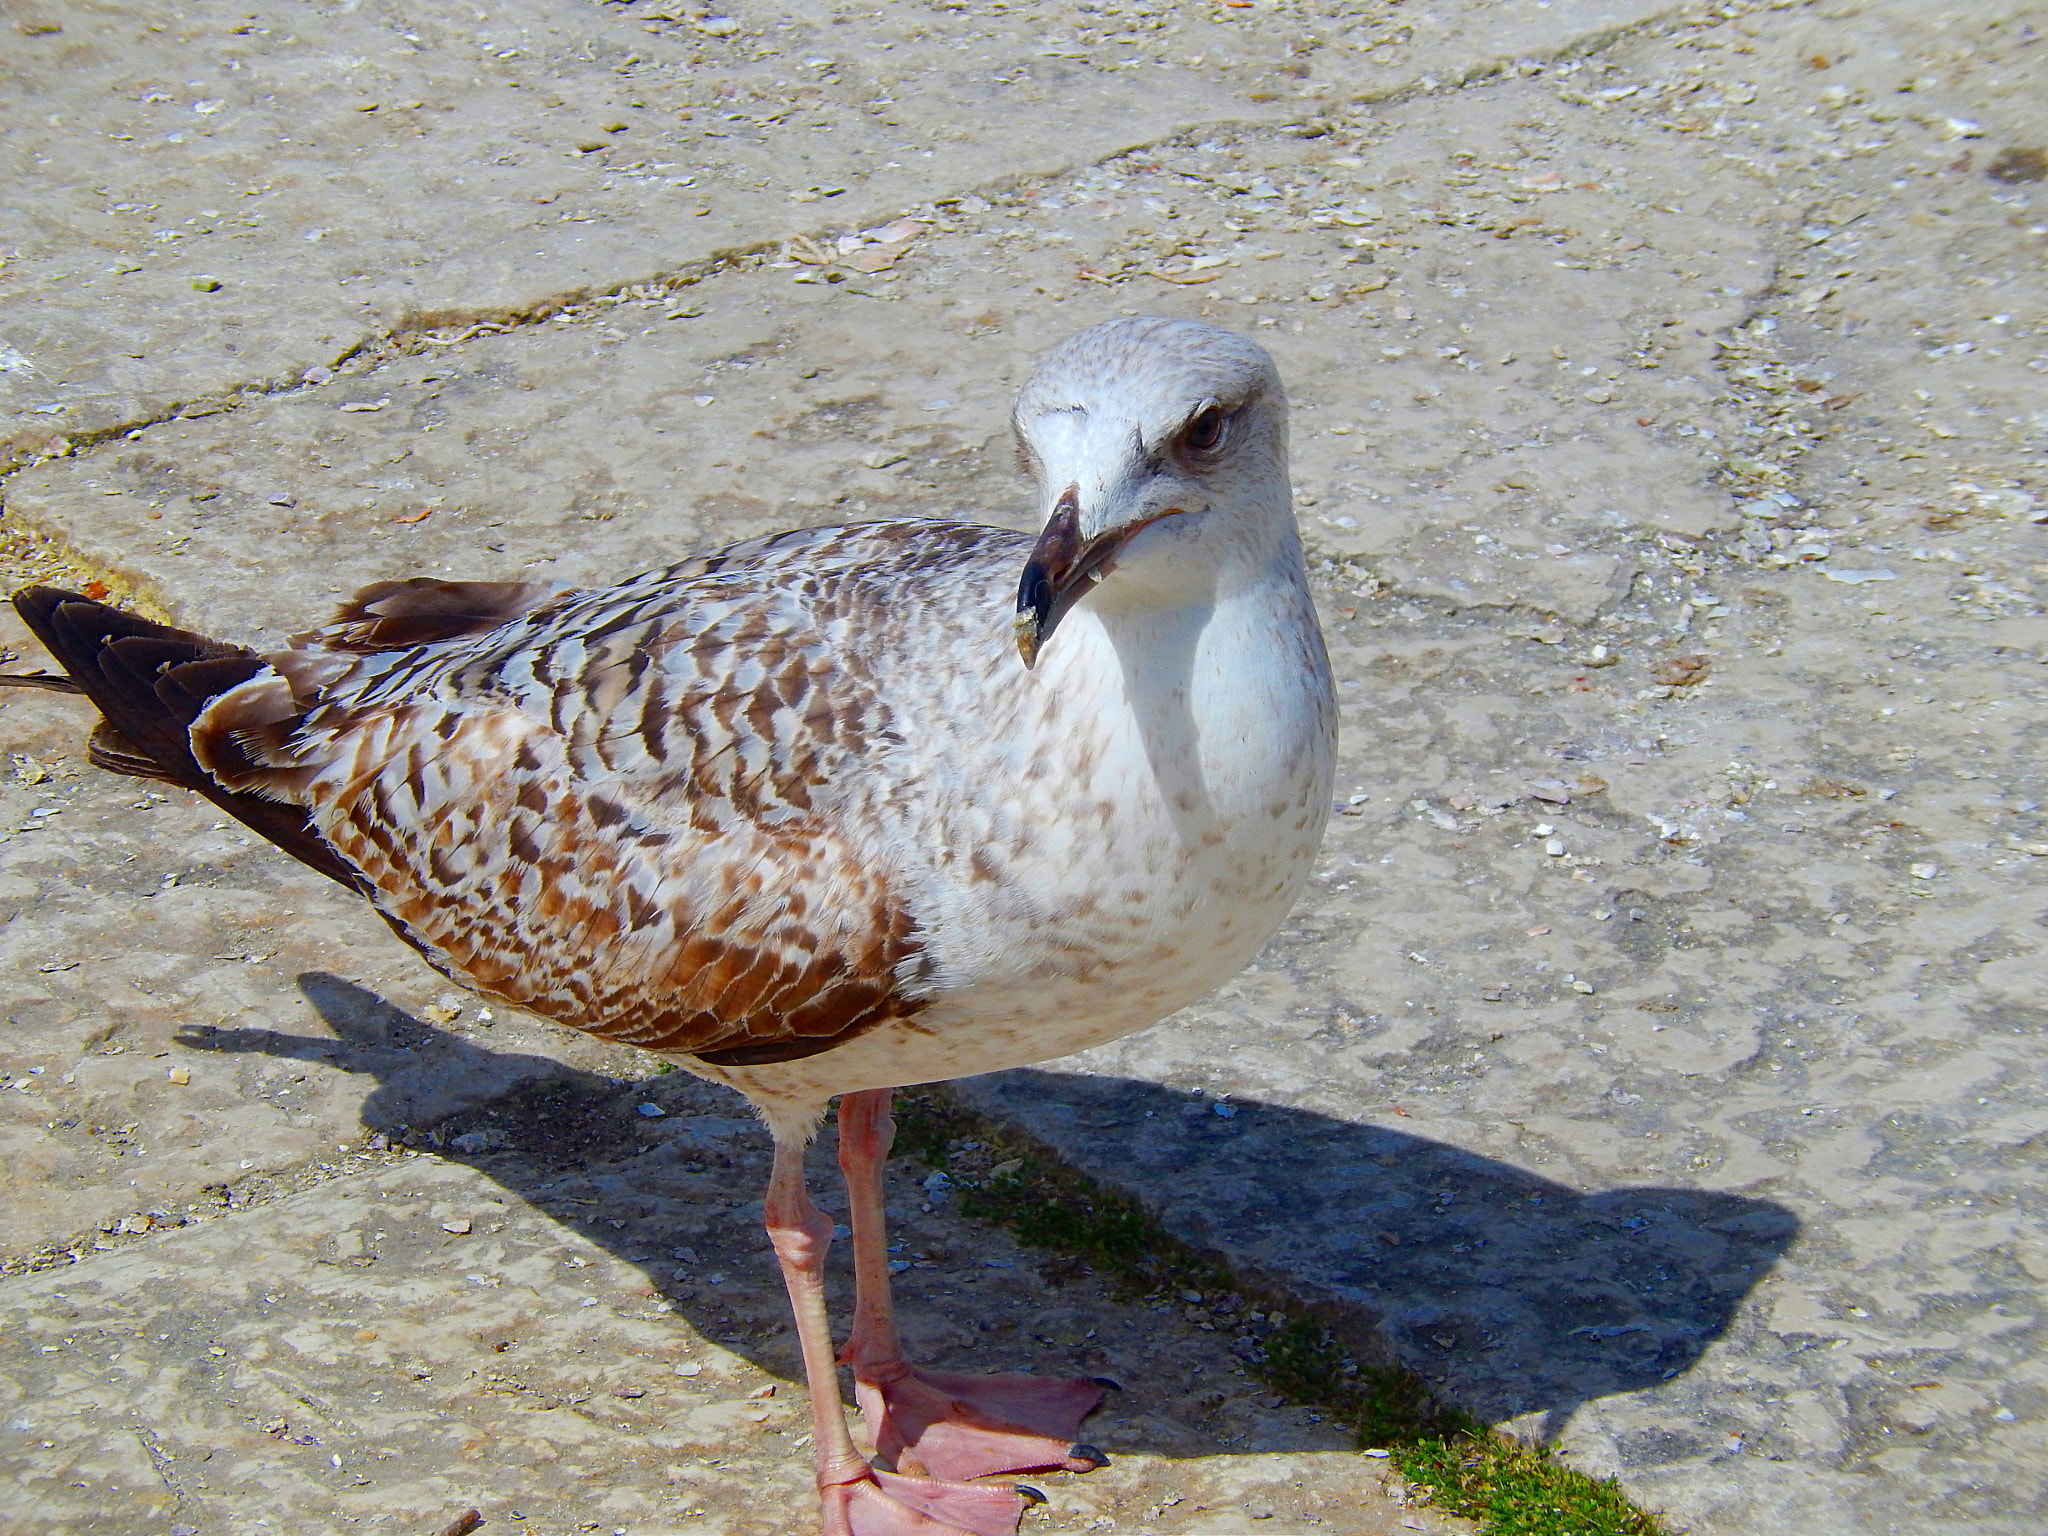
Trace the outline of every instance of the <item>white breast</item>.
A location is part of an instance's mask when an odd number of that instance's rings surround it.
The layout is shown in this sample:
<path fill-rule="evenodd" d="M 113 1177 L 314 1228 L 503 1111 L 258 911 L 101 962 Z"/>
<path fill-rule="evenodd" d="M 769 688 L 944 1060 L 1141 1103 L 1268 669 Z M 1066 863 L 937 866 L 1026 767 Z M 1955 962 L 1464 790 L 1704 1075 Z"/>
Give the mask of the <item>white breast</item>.
<path fill-rule="evenodd" d="M 1153 616 L 1133 627 L 1077 609 L 1036 673 L 1009 667 L 966 712 L 958 699 L 931 698 L 955 713 L 943 720 L 903 719 L 921 762 L 920 793 L 901 807 L 899 852 L 912 862 L 930 1001 L 910 1019 L 834 1049 L 828 1057 L 745 1071 L 746 1090 L 804 1095 L 941 1080 L 1066 1054 L 1146 1026 L 1207 993 L 1244 966 L 1285 917 L 1313 863 L 1328 811 L 1335 739 L 1329 673 L 1305 588 L 1293 580 L 1213 610 Z"/>

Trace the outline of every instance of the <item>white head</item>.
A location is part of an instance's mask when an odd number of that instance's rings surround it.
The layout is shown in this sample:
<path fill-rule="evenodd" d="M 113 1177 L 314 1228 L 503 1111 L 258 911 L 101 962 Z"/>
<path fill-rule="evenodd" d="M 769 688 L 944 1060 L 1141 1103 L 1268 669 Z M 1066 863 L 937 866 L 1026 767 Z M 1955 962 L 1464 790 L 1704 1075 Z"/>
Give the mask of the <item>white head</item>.
<path fill-rule="evenodd" d="M 1039 483 L 1047 522 L 1020 583 L 1016 627 L 1019 650 L 1030 666 L 1065 613 L 1100 586 L 1104 599 L 1172 601 L 1176 587 L 1213 580 L 1228 559 L 1271 560 L 1297 551 L 1288 473 L 1285 393 L 1272 359 L 1251 341 L 1201 321 L 1137 316 L 1103 323 L 1071 337 L 1040 362 L 1022 389 L 1012 420 L 1020 447 Z"/>

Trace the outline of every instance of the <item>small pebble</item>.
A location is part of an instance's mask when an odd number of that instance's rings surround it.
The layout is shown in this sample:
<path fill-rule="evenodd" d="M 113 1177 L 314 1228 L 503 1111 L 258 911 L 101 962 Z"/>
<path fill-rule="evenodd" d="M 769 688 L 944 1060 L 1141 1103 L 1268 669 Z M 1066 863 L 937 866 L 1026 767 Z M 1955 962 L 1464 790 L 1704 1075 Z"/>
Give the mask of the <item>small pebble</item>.
<path fill-rule="evenodd" d="M 442 1230 L 455 1235 L 466 1235 L 472 1232 L 472 1222 L 468 1217 L 445 1222 L 441 1224 Z"/>
<path fill-rule="evenodd" d="M 174 1085 L 181 1086 L 189 1085 L 191 1081 L 191 1075 L 189 1069 L 181 1065 L 170 1068 L 166 1074 L 168 1082 Z"/>
<path fill-rule="evenodd" d="M 647 1118 L 664 1118 L 667 1112 L 657 1103 L 647 1102 L 637 1105 L 637 1113 L 641 1116 Z"/>

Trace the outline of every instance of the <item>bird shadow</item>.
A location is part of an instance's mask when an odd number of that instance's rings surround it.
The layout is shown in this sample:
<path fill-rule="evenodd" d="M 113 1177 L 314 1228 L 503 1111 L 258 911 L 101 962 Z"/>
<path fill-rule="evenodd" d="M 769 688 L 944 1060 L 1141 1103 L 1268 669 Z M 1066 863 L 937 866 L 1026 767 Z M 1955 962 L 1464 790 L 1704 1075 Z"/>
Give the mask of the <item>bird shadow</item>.
<path fill-rule="evenodd" d="M 1215 1100 L 1139 1080 L 1022 1069 L 968 1081 L 966 1101 L 1057 1147 L 1086 1174 L 1142 1196 L 1173 1234 L 1247 1275 L 1309 1301 L 1335 1333 L 1370 1356 L 1393 1360 L 1425 1377 L 1439 1398 L 1494 1423 L 1540 1414 L 1539 1437 L 1554 1440 L 1578 1406 L 1599 1397 L 1648 1390 L 1685 1372 L 1732 1326 L 1744 1299 L 1785 1253 L 1801 1227 L 1793 1212 L 1771 1201 L 1707 1189 L 1642 1185 L 1581 1192 L 1513 1165 L 1404 1131 L 1257 1101 Z"/>
<path fill-rule="evenodd" d="M 1585 1401 L 1654 1387 L 1690 1369 L 1797 1235 L 1797 1217 L 1770 1201 L 1707 1190 L 1645 1186 L 1582 1193 L 1510 1165 L 1402 1131 L 1257 1101 L 1218 1101 L 1140 1080 L 1022 1069 L 968 1081 L 965 1101 L 1021 1127 L 1106 1184 L 1138 1193 L 1175 1234 L 1267 1288 L 1306 1299 L 1341 1338 L 1368 1358 L 1391 1359 L 1423 1375 L 1439 1398 L 1493 1423 L 1538 1414 L 1537 1433 L 1553 1439 Z M 702 1334 L 780 1375 L 801 1369 L 758 1220 L 769 1143 L 738 1097 L 683 1073 L 623 1082 L 432 1025 L 345 979 L 309 971 L 297 983 L 331 1037 L 261 1029 L 188 1028 L 177 1043 L 190 1050 L 319 1062 L 376 1080 L 360 1111 L 366 1131 L 468 1165 L 608 1252 L 642 1267 L 653 1289 Z M 991 1368 L 971 1344 L 955 1368 Z M 492 1097 L 448 1086 L 494 1084 L 510 1089 Z"/>

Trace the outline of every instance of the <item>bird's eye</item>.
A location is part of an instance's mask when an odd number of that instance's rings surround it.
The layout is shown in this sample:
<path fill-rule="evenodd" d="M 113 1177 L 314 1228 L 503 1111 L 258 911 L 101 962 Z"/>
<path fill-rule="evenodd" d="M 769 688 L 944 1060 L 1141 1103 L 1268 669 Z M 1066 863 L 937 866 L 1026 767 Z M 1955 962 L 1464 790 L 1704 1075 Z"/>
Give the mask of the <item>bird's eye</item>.
<path fill-rule="evenodd" d="M 1184 430 L 1182 440 L 1185 446 L 1197 452 L 1213 451 L 1222 441 L 1228 419 L 1220 406 L 1208 405 L 1195 414 Z"/>

